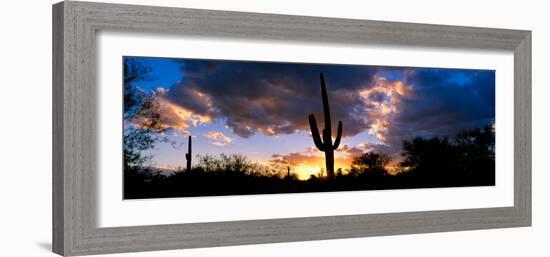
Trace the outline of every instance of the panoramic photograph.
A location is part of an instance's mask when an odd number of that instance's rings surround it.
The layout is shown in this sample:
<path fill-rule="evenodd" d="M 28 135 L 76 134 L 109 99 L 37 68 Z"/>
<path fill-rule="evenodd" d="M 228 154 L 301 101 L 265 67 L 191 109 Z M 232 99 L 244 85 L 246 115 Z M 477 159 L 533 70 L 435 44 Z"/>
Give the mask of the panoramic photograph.
<path fill-rule="evenodd" d="M 429 67 L 403 67 L 362 65 L 169 58 L 124 56 L 122 61 L 123 117 L 123 161 L 124 199 L 320 192 L 478 186 L 495 186 L 495 70 L 456 69 Z"/>

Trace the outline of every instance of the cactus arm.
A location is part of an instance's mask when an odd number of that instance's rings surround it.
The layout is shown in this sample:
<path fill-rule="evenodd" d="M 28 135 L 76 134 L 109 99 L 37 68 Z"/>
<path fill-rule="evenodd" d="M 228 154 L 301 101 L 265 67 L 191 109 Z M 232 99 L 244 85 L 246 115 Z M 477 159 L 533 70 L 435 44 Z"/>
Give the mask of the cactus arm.
<path fill-rule="evenodd" d="M 337 132 L 337 136 L 336 137 L 333 145 L 333 149 L 336 150 L 339 146 L 341 140 L 342 134 L 342 122 L 340 121 L 339 120 Z"/>
<path fill-rule="evenodd" d="M 312 135 L 315 146 L 321 151 L 325 151 L 326 150 L 324 145 L 321 139 L 317 125 L 317 123 L 314 115 L 312 114 L 310 115 L 309 116 L 309 122 Z"/>

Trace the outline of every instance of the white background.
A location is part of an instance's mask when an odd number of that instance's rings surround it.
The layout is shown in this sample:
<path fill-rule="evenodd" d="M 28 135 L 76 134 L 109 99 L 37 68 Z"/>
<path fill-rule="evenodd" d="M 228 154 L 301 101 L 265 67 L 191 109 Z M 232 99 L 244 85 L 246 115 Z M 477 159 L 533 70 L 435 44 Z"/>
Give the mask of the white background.
<path fill-rule="evenodd" d="M 546 76 L 549 65 L 547 59 L 550 55 L 550 27 L 546 25 L 548 8 L 543 1 L 479 1 L 463 0 L 454 2 L 390 0 L 368 2 L 344 0 L 334 1 L 303 0 L 253 1 L 236 0 L 158 1 L 125 1 L 125 2 L 179 6 L 185 7 L 337 17 L 478 26 L 529 29 L 534 31 L 533 38 L 533 227 L 489 230 L 351 239 L 245 246 L 124 254 L 115 256 L 353 256 L 521 256 L 550 256 L 547 243 L 550 236 L 550 198 L 547 147 L 550 141 L 546 131 L 550 130 L 547 111 L 550 107 L 547 98 L 550 92 Z M 0 216 L 1 256 L 55 256 L 50 252 L 51 242 L 51 5 L 53 1 L 38 1 L 13 1 L 3 5 L 0 23 L 2 27 L 1 58 L 2 81 L 0 107 L 2 121 L 0 128 L 1 173 L 0 186 L 1 207 Z"/>

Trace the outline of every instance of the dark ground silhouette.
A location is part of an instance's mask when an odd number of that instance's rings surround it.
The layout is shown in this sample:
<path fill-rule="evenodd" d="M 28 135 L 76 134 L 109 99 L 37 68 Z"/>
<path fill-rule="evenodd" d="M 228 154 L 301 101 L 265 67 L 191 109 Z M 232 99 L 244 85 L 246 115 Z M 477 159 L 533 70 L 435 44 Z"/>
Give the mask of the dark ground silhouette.
<path fill-rule="evenodd" d="M 398 175 L 390 175 L 385 167 L 392 160 L 383 153 L 366 153 L 354 159 L 351 167 L 346 170 L 337 170 L 333 178 L 329 179 L 324 176 L 312 176 L 307 180 L 298 180 L 296 176 L 283 167 L 284 172 L 267 172 L 256 164 L 250 162 L 243 156 L 236 155 L 215 157 L 211 156 L 197 156 L 200 163 L 189 170 L 183 169 L 170 176 L 164 175 L 149 168 L 136 166 L 130 167 L 126 166 L 124 184 L 124 199 L 200 196 L 258 194 L 369 190 L 420 188 L 478 186 L 490 186 L 495 184 L 494 144 L 494 130 L 489 126 L 484 128 L 465 131 L 452 138 L 417 138 L 403 143 L 402 158 L 398 168 L 402 170 Z"/>

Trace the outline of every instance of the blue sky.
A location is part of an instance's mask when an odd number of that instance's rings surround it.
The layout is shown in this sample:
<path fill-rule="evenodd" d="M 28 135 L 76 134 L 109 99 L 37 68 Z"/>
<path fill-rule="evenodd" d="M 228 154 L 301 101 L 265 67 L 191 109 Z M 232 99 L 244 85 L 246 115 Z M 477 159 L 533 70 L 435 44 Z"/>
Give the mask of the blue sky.
<path fill-rule="evenodd" d="M 353 157 L 368 151 L 384 152 L 398 160 L 402 142 L 417 137 L 450 136 L 462 130 L 493 124 L 495 115 L 495 72 L 490 70 L 445 69 L 427 68 L 260 62 L 135 57 L 125 57 L 125 61 L 137 61 L 150 68 L 150 80 L 134 82 L 135 86 L 147 92 L 157 91 L 162 106 L 161 119 L 178 132 L 169 137 L 175 144 L 161 143 L 147 153 L 153 155 L 152 165 L 164 167 L 184 166 L 188 134 L 193 137 L 193 150 L 195 154 L 237 153 L 245 155 L 252 161 L 263 162 L 277 158 L 284 159 L 302 168 L 304 177 L 322 167 L 322 153 L 315 151 L 307 119 L 309 114 L 314 114 L 321 130 L 323 122 L 319 76 L 322 72 L 326 79 L 328 95 L 331 108 L 333 135 L 338 121 L 342 121 L 344 138 L 336 154 L 336 167 L 346 168 Z"/>

